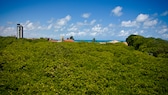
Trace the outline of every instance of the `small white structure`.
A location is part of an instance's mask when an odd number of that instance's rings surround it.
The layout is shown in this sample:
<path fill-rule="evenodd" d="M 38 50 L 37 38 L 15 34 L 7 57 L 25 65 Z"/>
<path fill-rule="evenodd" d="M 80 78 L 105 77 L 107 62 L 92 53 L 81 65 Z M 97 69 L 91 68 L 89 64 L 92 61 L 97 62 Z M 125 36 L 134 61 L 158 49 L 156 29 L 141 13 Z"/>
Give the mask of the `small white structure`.
<path fill-rule="evenodd" d="M 60 41 L 61 42 L 65 41 L 64 40 L 64 37 L 62 35 Z"/>
<path fill-rule="evenodd" d="M 116 40 L 114 40 L 107 43 L 113 43 L 114 44 L 120 42 Z"/>
<path fill-rule="evenodd" d="M 106 44 L 106 42 L 98 42 L 101 44 Z"/>

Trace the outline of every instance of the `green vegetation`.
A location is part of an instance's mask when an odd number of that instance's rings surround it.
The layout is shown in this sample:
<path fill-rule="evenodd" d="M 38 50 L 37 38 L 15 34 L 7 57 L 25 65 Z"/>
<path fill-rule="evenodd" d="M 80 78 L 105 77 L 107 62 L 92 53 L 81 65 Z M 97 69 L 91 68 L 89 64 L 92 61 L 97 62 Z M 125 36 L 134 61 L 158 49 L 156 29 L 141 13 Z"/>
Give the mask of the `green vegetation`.
<path fill-rule="evenodd" d="M 130 35 L 126 40 L 129 46 L 132 46 L 137 50 L 144 52 L 146 52 L 156 57 L 161 57 L 168 58 L 168 41 L 163 40 L 158 38 L 159 39 L 153 38 L 146 38 L 139 35 Z"/>
<path fill-rule="evenodd" d="M 12 94 L 16 95 L 25 94 L 31 95 L 36 94 L 47 94 L 52 95 L 59 94 L 63 95 L 84 94 L 90 95 L 95 94 L 107 95 L 108 94 L 118 95 L 123 94 L 140 94 L 138 95 L 147 94 L 155 94 L 164 95 L 168 94 L 168 68 L 168 59 L 166 58 L 150 56 L 147 53 L 135 50 L 133 47 L 129 47 L 121 43 L 115 44 L 107 44 L 103 45 L 96 43 L 87 43 L 83 42 L 75 43 L 58 43 L 48 42 L 47 40 L 43 39 L 36 40 L 18 39 L 7 37 L 0 37 L 0 95 L 8 95 Z"/>
<path fill-rule="evenodd" d="M 74 40 L 74 37 L 72 36 L 69 37 L 71 38 L 69 39 Z"/>
<path fill-rule="evenodd" d="M 96 39 L 94 38 L 93 37 L 92 42 L 96 42 Z"/>

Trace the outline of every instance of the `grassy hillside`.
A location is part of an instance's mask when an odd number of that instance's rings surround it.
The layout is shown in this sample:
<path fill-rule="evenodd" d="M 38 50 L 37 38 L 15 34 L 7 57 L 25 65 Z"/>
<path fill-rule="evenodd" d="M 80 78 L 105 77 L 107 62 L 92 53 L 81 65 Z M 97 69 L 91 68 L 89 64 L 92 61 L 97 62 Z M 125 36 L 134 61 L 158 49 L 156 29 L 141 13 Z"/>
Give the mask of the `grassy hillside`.
<path fill-rule="evenodd" d="M 168 58 L 160 58 L 154 57 L 142 52 L 134 50 L 132 47 L 125 46 L 124 44 L 109 44 L 103 45 L 96 43 L 56 43 L 48 42 L 42 39 L 40 40 L 32 40 L 9 38 L 5 38 L 1 37 L 0 40 L 0 94 L 3 95 L 17 94 L 18 95 L 23 94 L 27 94 L 31 95 L 36 94 L 47 94 L 52 95 L 59 94 L 63 95 L 70 94 L 85 94 L 89 95 L 94 94 L 103 94 L 101 95 L 110 94 L 116 95 L 123 94 L 155 94 L 164 95 L 168 94 Z"/>

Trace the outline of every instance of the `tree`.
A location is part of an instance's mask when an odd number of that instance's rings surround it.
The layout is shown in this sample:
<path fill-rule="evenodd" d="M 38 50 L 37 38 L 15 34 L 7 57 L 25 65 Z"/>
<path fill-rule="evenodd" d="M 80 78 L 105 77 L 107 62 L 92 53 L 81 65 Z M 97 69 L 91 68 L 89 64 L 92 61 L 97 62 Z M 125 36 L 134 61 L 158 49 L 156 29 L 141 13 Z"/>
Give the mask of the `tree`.
<path fill-rule="evenodd" d="M 134 48 L 135 49 L 143 52 L 147 52 L 147 53 L 151 54 L 156 57 L 158 56 L 167 57 L 168 49 L 168 41 L 163 40 L 161 39 L 157 39 L 152 37 L 146 38 L 142 36 L 138 35 L 130 35 L 126 40 L 126 41 L 128 44 L 128 46 L 133 46 Z"/>
<path fill-rule="evenodd" d="M 97 40 L 94 38 L 93 37 L 92 42 L 95 42 Z"/>
<path fill-rule="evenodd" d="M 139 47 L 143 42 L 144 37 L 139 35 L 130 35 L 126 40 L 126 41 L 128 44 L 128 46 L 134 46 L 136 48 L 134 49 L 139 49 Z"/>
<path fill-rule="evenodd" d="M 74 40 L 73 36 L 70 36 L 70 39 L 73 40 Z"/>

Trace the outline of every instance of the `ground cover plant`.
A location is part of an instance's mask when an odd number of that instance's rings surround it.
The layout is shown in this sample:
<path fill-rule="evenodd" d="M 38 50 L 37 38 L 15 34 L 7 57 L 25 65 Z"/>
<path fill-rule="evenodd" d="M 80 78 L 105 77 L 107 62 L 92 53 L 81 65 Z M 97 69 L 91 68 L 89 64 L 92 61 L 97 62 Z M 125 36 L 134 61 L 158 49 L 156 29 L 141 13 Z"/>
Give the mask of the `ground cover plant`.
<path fill-rule="evenodd" d="M 147 53 L 136 50 L 132 47 L 127 46 L 121 43 L 115 44 L 104 44 L 79 42 L 77 43 L 69 43 L 65 42 L 59 43 L 48 42 L 47 40 L 43 39 L 37 40 L 17 39 L 10 37 L 0 37 L 0 95 L 15 95 L 26 94 L 30 95 L 37 94 L 50 94 L 48 95 L 57 94 L 63 95 L 82 94 L 91 95 L 96 94 L 100 94 L 104 95 L 109 94 L 117 95 L 122 94 L 140 94 L 138 95 L 147 94 L 155 94 L 164 95 L 168 94 L 168 59 L 163 57 L 156 57 L 152 56 Z"/>

